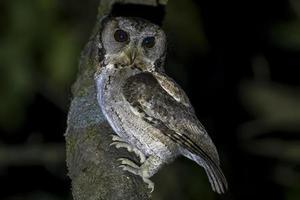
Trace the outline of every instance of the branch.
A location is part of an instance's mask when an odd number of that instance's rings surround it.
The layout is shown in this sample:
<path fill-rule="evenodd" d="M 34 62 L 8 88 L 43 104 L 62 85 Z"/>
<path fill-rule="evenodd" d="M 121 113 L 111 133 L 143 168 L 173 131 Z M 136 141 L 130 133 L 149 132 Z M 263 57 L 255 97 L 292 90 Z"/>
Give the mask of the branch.
<path fill-rule="evenodd" d="M 66 135 L 66 149 L 68 172 L 72 182 L 72 191 L 74 200 L 108 200 L 112 199 L 116 200 L 120 199 L 141 200 L 145 200 L 150 198 L 149 190 L 140 177 L 132 175 L 121 170 L 118 166 L 117 158 L 122 157 L 132 157 L 125 151 L 121 151 L 109 146 L 113 132 L 103 115 L 98 105 L 96 98 L 96 90 L 94 82 L 94 76 L 95 70 L 98 64 L 97 45 L 97 32 L 100 28 L 100 19 L 110 12 L 114 3 L 125 3 L 149 5 L 156 6 L 161 3 L 165 4 L 166 0 L 159 1 L 155 0 L 103 0 L 99 3 L 97 22 L 90 40 L 83 51 L 80 59 L 78 76 L 76 81 L 72 88 L 73 98 L 70 107 L 68 117 Z"/>

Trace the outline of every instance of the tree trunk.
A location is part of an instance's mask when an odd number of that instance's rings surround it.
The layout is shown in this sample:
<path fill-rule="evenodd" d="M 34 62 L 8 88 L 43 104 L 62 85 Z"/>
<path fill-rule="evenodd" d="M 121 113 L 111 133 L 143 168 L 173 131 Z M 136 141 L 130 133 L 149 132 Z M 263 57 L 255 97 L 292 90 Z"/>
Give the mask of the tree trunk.
<path fill-rule="evenodd" d="M 66 135 L 66 144 L 67 164 L 70 177 L 72 182 L 72 192 L 74 200 L 108 200 L 112 199 L 117 200 L 144 200 L 150 198 L 150 192 L 146 184 L 144 184 L 141 178 L 130 174 L 121 170 L 122 169 L 117 166 L 121 164 L 116 159 L 120 157 L 129 157 L 133 156 L 123 149 L 119 150 L 109 146 L 113 132 L 103 115 L 98 105 L 96 98 L 96 90 L 94 80 L 94 75 L 96 67 L 99 63 L 97 43 L 98 37 L 97 32 L 100 28 L 100 21 L 103 16 L 110 13 L 112 6 L 116 3 L 121 3 L 140 4 L 154 6 L 161 4 L 166 4 L 166 0 L 101 0 L 98 9 L 98 15 L 96 24 L 90 40 L 85 47 L 83 51 L 80 59 L 78 77 L 72 88 L 73 98 L 70 107 L 68 117 Z"/>

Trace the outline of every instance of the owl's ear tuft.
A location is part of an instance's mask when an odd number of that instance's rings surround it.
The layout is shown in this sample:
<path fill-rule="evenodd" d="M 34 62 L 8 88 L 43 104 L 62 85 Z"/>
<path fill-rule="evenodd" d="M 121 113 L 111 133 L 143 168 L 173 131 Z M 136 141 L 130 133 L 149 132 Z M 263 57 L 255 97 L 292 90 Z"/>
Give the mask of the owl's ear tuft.
<path fill-rule="evenodd" d="M 101 24 L 101 28 L 103 29 L 105 25 L 106 24 L 108 24 L 106 23 L 112 20 L 113 20 L 113 16 L 109 15 L 106 15 L 104 16 L 100 19 Z"/>
<path fill-rule="evenodd" d="M 133 17 L 142 18 L 147 20 L 157 25 L 161 26 L 165 15 L 165 6 L 162 5 L 154 6 L 139 5 L 133 4 L 125 4 L 115 3 L 111 11 L 110 16 L 117 17 L 121 16 L 124 17 Z"/>

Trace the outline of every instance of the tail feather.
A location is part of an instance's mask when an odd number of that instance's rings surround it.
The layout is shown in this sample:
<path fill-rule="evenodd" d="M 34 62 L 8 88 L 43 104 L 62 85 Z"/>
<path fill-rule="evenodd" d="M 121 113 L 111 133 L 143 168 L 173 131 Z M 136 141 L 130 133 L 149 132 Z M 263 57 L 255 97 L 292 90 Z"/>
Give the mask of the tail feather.
<path fill-rule="evenodd" d="M 226 179 L 219 166 L 212 166 L 209 164 L 205 164 L 205 166 L 204 167 L 210 183 L 213 190 L 214 191 L 220 194 L 225 193 L 226 189 L 227 191 L 228 185 Z M 201 164 L 203 165 L 203 161 Z"/>
<path fill-rule="evenodd" d="M 225 193 L 228 188 L 228 185 L 225 177 L 221 169 L 218 164 L 213 161 L 213 160 L 209 158 L 211 157 L 205 156 L 203 158 L 195 154 L 191 153 L 188 151 L 187 151 L 182 154 L 184 155 L 192 160 L 193 160 L 196 162 L 205 169 L 207 175 L 213 191 L 217 192 L 217 193 L 221 194 Z"/>

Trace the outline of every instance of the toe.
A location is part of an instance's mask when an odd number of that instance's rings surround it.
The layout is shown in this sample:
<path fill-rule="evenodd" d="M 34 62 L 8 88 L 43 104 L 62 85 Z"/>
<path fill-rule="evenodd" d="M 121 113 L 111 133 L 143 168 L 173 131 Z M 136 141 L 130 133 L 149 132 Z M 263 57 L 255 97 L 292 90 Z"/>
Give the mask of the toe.
<path fill-rule="evenodd" d="M 123 138 L 120 137 L 116 135 L 110 135 L 112 136 L 112 140 L 115 141 L 124 142 Z"/>
<path fill-rule="evenodd" d="M 126 158 L 118 158 L 120 159 L 116 159 L 121 162 L 122 165 L 126 165 L 134 168 L 139 169 L 139 166 L 132 161 Z"/>

